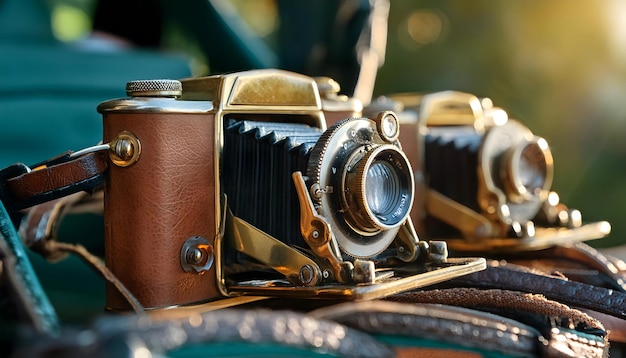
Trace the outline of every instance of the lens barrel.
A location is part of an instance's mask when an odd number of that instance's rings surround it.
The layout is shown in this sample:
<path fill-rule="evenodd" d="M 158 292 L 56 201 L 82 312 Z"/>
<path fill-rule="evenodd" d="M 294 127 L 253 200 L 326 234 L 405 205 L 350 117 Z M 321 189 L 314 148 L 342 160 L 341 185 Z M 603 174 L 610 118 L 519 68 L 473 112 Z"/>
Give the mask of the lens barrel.
<path fill-rule="evenodd" d="M 403 223 L 410 210 L 413 193 L 413 187 L 407 159 L 394 145 L 381 145 L 365 153 L 357 163 L 350 163 L 346 168 L 344 187 L 342 191 L 343 195 L 344 210 L 351 226 L 357 231 L 364 235 L 370 235 L 397 227 Z M 347 168 L 357 168 L 351 171 Z"/>

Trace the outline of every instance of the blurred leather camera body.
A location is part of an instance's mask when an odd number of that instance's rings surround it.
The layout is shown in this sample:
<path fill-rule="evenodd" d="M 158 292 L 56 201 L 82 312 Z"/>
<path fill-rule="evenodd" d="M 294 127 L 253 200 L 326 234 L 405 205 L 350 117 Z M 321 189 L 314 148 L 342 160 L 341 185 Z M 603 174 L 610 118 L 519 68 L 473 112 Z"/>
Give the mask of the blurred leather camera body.
<path fill-rule="evenodd" d="M 340 95 L 330 79 L 310 77 L 280 70 L 258 70 L 190 79 L 132 81 L 127 84 L 128 97 L 101 103 L 97 110 L 103 114 L 104 138 L 114 153 L 105 186 L 105 263 L 146 308 L 152 309 L 200 303 L 231 296 L 252 295 L 350 299 L 378 297 L 443 280 L 485 268 L 484 259 L 448 259 L 445 244 L 420 242 L 409 217 L 414 188 L 411 168 L 397 141 L 398 125 L 393 112 L 380 113 L 375 119 L 361 118 L 362 107 L 359 101 Z M 129 305 L 113 286 L 107 286 L 107 309 L 126 310 Z M 388 269 L 399 263 L 418 265 L 407 274 Z M 333 126 L 326 128 L 327 118 L 332 118 Z"/>
<path fill-rule="evenodd" d="M 453 91 L 431 93 L 404 93 L 381 97 L 363 110 L 365 115 L 383 110 L 394 110 L 398 115 L 401 128 L 400 141 L 415 171 L 417 192 L 412 214 L 419 236 L 446 241 L 451 249 L 470 252 L 512 252 L 543 249 L 554 245 L 603 237 L 610 232 L 610 224 L 606 222 L 583 224 L 580 212 L 561 203 L 558 194 L 550 189 L 554 173 L 552 154 L 546 140 L 536 135 L 520 122 L 509 118 L 505 110 L 494 106 L 490 98 L 479 98 L 472 94 Z"/>

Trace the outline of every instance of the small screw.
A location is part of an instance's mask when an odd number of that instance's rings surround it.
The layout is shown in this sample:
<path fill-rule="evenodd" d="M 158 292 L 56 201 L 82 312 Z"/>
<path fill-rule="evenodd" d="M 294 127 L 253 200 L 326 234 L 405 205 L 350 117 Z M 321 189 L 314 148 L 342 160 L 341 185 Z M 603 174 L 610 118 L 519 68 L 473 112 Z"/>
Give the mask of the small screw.
<path fill-rule="evenodd" d="M 323 272 L 323 276 L 326 280 L 330 275 L 330 274 L 328 270 L 324 270 Z"/>
<path fill-rule="evenodd" d="M 315 275 L 314 273 L 314 269 L 309 265 L 305 265 L 300 268 L 299 276 L 302 283 L 306 285 L 310 284 L 314 279 Z"/>
<path fill-rule="evenodd" d="M 204 257 L 204 251 L 198 248 L 193 248 L 187 252 L 186 257 L 187 263 L 193 265 L 201 263 Z"/>
<path fill-rule="evenodd" d="M 109 157 L 114 164 L 121 167 L 126 167 L 131 165 L 138 161 L 141 153 L 141 144 L 138 138 L 135 137 L 131 132 L 123 131 L 118 134 L 109 144 Z"/>
<path fill-rule="evenodd" d="M 180 252 L 180 263 L 184 272 L 202 273 L 209 270 L 212 267 L 214 259 L 214 251 L 212 246 L 206 238 L 199 236 L 193 236 L 186 240 L 182 246 Z"/>

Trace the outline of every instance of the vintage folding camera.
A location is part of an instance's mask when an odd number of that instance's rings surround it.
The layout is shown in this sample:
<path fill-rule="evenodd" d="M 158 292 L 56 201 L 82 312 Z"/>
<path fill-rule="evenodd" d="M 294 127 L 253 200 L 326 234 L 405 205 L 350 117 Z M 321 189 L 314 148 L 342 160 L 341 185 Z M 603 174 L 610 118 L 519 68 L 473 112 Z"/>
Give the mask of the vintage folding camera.
<path fill-rule="evenodd" d="M 409 217 L 414 197 L 414 173 L 398 142 L 399 126 L 394 112 L 384 112 L 371 119 L 360 117 L 361 105 L 346 97 L 337 95 L 336 90 L 320 92 L 318 86 L 329 85 L 328 79 L 318 79 L 279 70 L 260 70 L 176 81 L 168 80 L 133 81 L 127 84 L 128 97 L 104 102 L 97 109 L 103 114 L 104 140 L 111 148 L 111 164 L 105 186 L 105 260 L 108 267 L 147 309 L 210 301 L 221 297 L 247 295 L 358 299 L 374 298 L 438 282 L 485 268 L 484 258 L 448 259 L 445 242 L 420 242 Z M 112 310 L 127 310 L 128 304 L 113 287 L 107 287 L 107 307 Z M 326 117 L 347 116 L 326 129 Z"/>
<path fill-rule="evenodd" d="M 415 171 L 417 192 L 412 215 L 421 236 L 436 239 L 445 239 L 451 249 L 476 252 L 519 251 L 536 250 L 570 242 L 600 238 L 610 233 L 610 224 L 605 221 L 583 224 L 580 211 L 569 208 L 562 204 L 557 193 L 551 190 L 553 175 L 553 158 L 547 142 L 518 121 L 510 119 L 504 110 L 494 106 L 489 98 L 480 99 L 472 94 L 453 91 L 426 94 L 398 94 L 380 98 L 363 111 L 366 115 L 385 109 L 396 109 L 402 129 L 400 139 Z"/>

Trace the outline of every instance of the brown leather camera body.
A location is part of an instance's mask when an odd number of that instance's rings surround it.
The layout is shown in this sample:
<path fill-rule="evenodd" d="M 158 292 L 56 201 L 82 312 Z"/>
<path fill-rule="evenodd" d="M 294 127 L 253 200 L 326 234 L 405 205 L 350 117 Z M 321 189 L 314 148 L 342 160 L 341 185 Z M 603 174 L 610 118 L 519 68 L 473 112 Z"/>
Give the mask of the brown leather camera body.
<path fill-rule="evenodd" d="M 213 241 L 217 233 L 216 217 L 215 172 L 214 137 L 215 125 L 211 102 L 185 101 L 152 93 L 145 97 L 140 93 L 133 93 L 130 98 L 109 101 L 100 105 L 98 109 L 103 114 L 104 142 L 111 142 L 121 135 L 133 136 L 137 142 L 128 151 L 135 162 L 114 163 L 110 166 L 105 188 L 105 261 L 107 266 L 147 309 L 206 301 L 218 296 L 215 280 L 215 266 L 211 265 Z M 181 254 L 187 241 L 198 237 L 206 239 L 199 264 L 210 264 L 207 271 L 184 271 Z M 130 305 L 110 284 L 107 288 L 107 308 L 111 310 L 128 310 Z"/>

